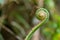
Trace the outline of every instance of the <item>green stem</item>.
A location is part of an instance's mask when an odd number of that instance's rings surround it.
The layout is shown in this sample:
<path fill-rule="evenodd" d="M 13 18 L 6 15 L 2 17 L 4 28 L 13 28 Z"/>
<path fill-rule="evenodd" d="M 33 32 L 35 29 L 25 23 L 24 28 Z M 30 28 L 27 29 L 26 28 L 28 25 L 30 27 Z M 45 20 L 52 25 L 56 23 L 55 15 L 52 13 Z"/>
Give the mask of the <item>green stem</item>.
<path fill-rule="evenodd" d="M 36 26 L 34 27 L 30 33 L 26 36 L 25 40 L 30 40 L 33 34 L 36 30 L 42 26 L 47 22 L 49 18 L 49 14 L 47 10 L 43 8 L 41 8 L 36 11 L 36 15 L 39 20 L 42 20 L 42 22 L 41 22 Z"/>

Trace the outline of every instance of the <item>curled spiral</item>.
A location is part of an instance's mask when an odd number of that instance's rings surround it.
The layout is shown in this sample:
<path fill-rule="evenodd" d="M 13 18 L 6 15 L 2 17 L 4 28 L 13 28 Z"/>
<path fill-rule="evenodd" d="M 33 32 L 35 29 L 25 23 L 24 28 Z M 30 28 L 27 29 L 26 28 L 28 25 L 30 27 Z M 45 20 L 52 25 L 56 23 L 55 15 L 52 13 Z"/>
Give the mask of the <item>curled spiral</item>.
<path fill-rule="evenodd" d="M 48 20 L 49 18 L 49 13 L 46 9 L 42 8 L 41 8 L 36 11 L 36 16 L 40 21 L 41 19 L 41 22 L 33 28 L 32 29 L 28 35 L 26 36 L 25 40 L 30 40 L 35 31 L 45 24 Z"/>

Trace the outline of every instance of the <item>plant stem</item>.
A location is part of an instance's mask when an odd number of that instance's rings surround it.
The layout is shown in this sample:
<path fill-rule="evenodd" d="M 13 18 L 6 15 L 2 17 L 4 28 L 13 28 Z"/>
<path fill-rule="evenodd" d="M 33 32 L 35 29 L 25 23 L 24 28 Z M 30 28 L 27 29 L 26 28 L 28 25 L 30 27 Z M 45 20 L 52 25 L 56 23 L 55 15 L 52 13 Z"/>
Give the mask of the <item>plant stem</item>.
<path fill-rule="evenodd" d="M 31 32 L 26 36 L 25 40 L 30 40 L 34 32 L 42 26 L 47 22 L 49 18 L 49 14 L 47 10 L 43 8 L 41 8 L 37 10 L 36 13 L 37 18 L 42 20 L 42 22 L 41 22 L 36 26 L 31 30 L 33 31 L 29 31 Z"/>

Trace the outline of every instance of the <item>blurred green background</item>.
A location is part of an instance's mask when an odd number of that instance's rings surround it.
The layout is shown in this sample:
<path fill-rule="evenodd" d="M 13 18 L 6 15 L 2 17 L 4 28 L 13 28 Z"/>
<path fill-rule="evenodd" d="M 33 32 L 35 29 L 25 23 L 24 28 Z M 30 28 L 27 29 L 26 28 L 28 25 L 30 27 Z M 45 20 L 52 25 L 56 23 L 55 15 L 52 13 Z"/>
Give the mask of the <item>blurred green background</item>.
<path fill-rule="evenodd" d="M 60 40 L 60 0 L 0 0 L 0 40 L 24 40 L 27 35 L 34 26 L 35 26 L 40 22 L 42 22 L 36 18 L 35 13 L 37 9 L 41 8 L 45 8 L 49 11 L 50 15 L 49 21 L 35 32 L 31 39 L 32 40 Z"/>

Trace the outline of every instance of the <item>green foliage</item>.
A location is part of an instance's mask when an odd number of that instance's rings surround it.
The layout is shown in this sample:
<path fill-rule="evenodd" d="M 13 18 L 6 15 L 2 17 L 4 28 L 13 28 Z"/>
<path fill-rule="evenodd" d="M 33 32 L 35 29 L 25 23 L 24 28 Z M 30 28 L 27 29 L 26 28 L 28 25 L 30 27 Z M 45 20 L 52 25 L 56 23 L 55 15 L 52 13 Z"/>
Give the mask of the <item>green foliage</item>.
<path fill-rule="evenodd" d="M 42 29 L 38 32 L 40 32 L 40 37 L 44 39 L 45 40 L 60 40 L 60 13 L 59 15 L 60 12 L 59 11 L 60 7 L 59 9 L 60 6 L 57 4 L 60 4 L 60 0 L 5 0 L 7 1 L 3 0 L 0 0 L 0 33 L 1 31 L 0 36 L 0 40 L 18 40 L 16 39 L 21 40 L 30 40 L 31 38 L 31 36 L 32 38 L 34 33 L 38 28 Z M 35 26 L 37 23 L 37 21 L 39 19 L 40 23 L 39 22 L 37 26 Z M 36 21 L 35 22 L 33 25 L 32 20 L 32 19 Z M 36 18 L 37 20 L 35 20 L 34 17 L 38 17 Z M 30 33 L 29 31 L 32 29 L 32 30 Z M 42 13 L 47 13 L 45 14 L 44 14 Z M 49 15 L 45 15 L 47 14 L 48 14 Z M 49 18 L 49 22 L 48 20 Z M 42 3 L 44 4 L 41 4 Z M 43 7 L 40 7 L 41 6 Z"/>

